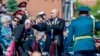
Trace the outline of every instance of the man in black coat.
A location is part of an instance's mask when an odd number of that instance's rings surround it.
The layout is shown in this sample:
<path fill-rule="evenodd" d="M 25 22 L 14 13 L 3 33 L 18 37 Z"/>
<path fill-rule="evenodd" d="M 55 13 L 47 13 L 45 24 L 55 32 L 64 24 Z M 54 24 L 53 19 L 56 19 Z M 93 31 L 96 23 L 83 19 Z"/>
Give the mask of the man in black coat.
<path fill-rule="evenodd" d="M 46 28 L 46 25 L 44 21 L 43 23 L 43 19 L 42 16 L 39 15 L 35 18 L 37 19 L 33 21 L 33 23 L 32 27 L 38 31 L 43 31 L 44 32 Z"/>
<path fill-rule="evenodd" d="M 50 51 L 51 53 L 52 51 L 49 50 L 50 44 L 50 43 L 56 39 L 57 39 L 57 46 L 58 52 L 58 56 L 61 56 L 62 49 L 63 45 L 62 46 L 63 42 L 63 31 L 65 24 L 65 23 L 64 19 L 62 19 L 58 17 L 59 13 L 57 9 L 53 9 L 51 12 L 51 19 L 47 22 L 46 31 L 47 36 L 46 40 L 45 44 L 46 42 L 45 47 L 45 51 L 48 52 Z M 56 37 L 56 38 L 55 39 L 55 37 Z"/>

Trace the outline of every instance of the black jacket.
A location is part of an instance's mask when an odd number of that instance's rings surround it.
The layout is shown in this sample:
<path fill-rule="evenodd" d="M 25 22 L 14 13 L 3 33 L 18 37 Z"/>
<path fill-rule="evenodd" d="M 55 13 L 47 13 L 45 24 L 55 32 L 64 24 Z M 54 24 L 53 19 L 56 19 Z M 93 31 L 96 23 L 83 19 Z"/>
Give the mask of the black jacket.
<path fill-rule="evenodd" d="M 27 38 L 25 37 L 31 34 L 33 35 L 34 33 L 32 29 L 31 28 L 27 30 L 28 32 L 25 36 L 25 25 L 23 24 L 18 26 L 14 29 L 14 34 L 15 40 L 16 42 L 21 41 L 22 38 Z"/>
<path fill-rule="evenodd" d="M 56 23 L 57 24 L 53 24 L 50 26 L 51 25 L 46 25 L 46 32 L 49 36 L 51 33 L 51 29 L 55 30 L 54 31 L 54 35 L 63 35 L 63 31 L 65 24 L 65 20 L 60 18 L 59 17 Z M 53 20 L 51 18 L 50 20 L 51 24 Z"/>
<path fill-rule="evenodd" d="M 32 26 L 33 28 L 39 31 L 45 31 L 46 30 L 46 26 L 45 22 L 42 22 L 40 23 L 36 25 L 36 24 Z"/>

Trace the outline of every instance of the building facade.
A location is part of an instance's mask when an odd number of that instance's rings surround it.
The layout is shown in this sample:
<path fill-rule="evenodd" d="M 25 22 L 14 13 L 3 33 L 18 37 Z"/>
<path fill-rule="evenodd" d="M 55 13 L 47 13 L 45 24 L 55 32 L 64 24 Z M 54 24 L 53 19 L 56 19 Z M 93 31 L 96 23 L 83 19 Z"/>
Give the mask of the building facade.
<path fill-rule="evenodd" d="M 27 9 L 30 13 L 32 16 L 36 16 L 40 11 L 44 11 L 47 15 L 48 18 L 50 18 L 50 13 L 52 9 L 58 9 L 59 11 L 59 16 L 62 17 L 63 15 L 62 9 L 63 10 L 62 8 L 63 0 L 15 0 L 19 3 L 23 1 L 26 1 L 27 3 Z M 3 0 L 5 4 L 6 2 L 7 4 L 7 0 Z"/>

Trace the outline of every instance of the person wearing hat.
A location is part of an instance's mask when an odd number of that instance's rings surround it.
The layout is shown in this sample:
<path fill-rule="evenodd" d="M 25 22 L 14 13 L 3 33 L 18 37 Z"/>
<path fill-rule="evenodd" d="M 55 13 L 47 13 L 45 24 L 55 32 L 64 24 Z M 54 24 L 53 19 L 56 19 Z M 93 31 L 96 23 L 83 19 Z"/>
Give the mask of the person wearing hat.
<path fill-rule="evenodd" d="M 26 16 L 29 16 L 30 15 L 29 10 L 28 12 L 26 6 L 27 8 L 27 2 L 24 1 L 20 3 L 19 4 L 18 6 L 19 10 L 24 11 Z"/>
<path fill-rule="evenodd" d="M 26 9 L 27 3 L 28 2 L 24 2 L 24 1 L 20 3 L 19 2 L 18 8 L 19 6 L 19 10 Z"/>
<path fill-rule="evenodd" d="M 86 6 L 82 6 L 78 8 L 77 7 L 77 11 L 79 11 L 79 18 L 75 19 L 76 20 L 71 21 L 71 23 L 69 27 L 69 31 L 66 43 L 67 48 L 68 46 L 68 44 L 72 41 L 74 41 L 74 45 L 73 48 L 74 52 L 74 56 L 95 56 L 95 50 L 94 52 L 95 48 L 95 42 L 93 36 L 93 31 L 94 27 L 96 30 L 100 30 L 100 22 L 96 22 L 95 24 L 95 28 L 94 25 L 93 21 L 95 21 L 90 17 L 89 16 L 89 11 L 92 10 L 88 7 Z"/>
<path fill-rule="evenodd" d="M 24 2 L 19 3 L 18 7 L 18 11 L 17 11 L 12 15 L 17 17 L 20 18 L 20 24 L 24 24 L 25 20 L 27 19 L 26 10 L 27 3 L 23 1 Z"/>
<path fill-rule="evenodd" d="M 42 11 L 37 14 L 40 16 L 45 20 L 46 20 L 46 15 L 44 11 Z"/>
<path fill-rule="evenodd" d="M 35 18 L 37 19 L 33 21 L 33 23 L 32 27 L 38 31 L 45 31 L 46 27 L 46 25 L 44 21 L 43 23 L 43 18 L 39 15 Z"/>
<path fill-rule="evenodd" d="M 13 14 L 13 16 L 18 17 L 20 20 L 19 24 L 20 22 L 20 24 L 24 24 L 24 23 L 27 18 L 27 16 L 26 16 L 24 11 L 19 10 Z"/>
<path fill-rule="evenodd" d="M 26 7 L 27 5 L 27 3 L 23 1 L 24 2 L 19 3 L 18 7 Z"/>

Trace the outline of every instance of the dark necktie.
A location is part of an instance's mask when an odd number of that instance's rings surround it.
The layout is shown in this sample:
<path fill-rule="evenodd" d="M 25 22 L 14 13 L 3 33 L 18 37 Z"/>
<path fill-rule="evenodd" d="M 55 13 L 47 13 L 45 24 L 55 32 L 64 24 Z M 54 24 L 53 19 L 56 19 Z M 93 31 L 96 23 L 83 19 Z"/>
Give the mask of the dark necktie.
<path fill-rule="evenodd" d="M 25 30 L 25 35 L 24 36 L 25 38 L 23 39 L 27 38 L 28 32 L 28 30 Z"/>
<path fill-rule="evenodd" d="M 53 39 L 54 35 L 53 34 L 54 30 L 52 28 L 51 31 L 51 39 Z"/>

